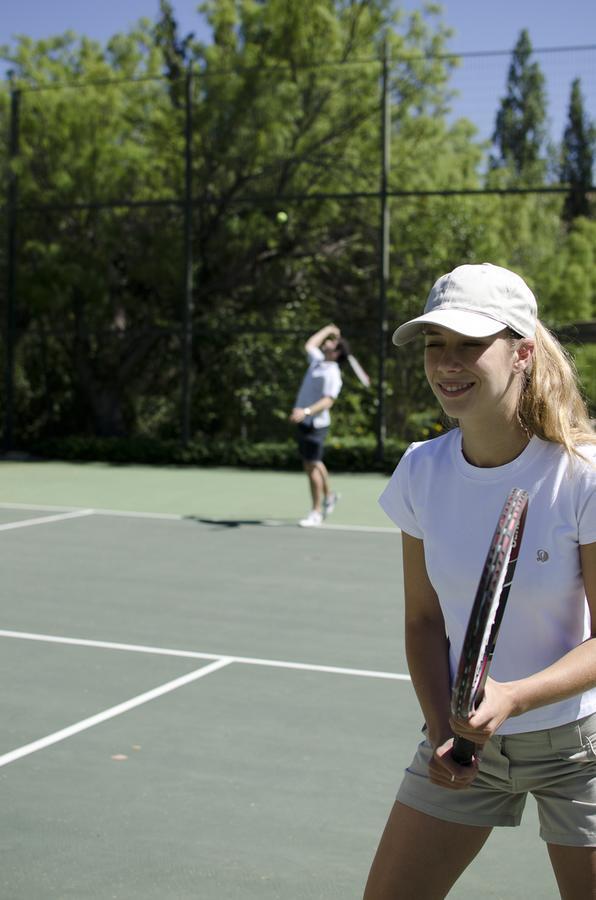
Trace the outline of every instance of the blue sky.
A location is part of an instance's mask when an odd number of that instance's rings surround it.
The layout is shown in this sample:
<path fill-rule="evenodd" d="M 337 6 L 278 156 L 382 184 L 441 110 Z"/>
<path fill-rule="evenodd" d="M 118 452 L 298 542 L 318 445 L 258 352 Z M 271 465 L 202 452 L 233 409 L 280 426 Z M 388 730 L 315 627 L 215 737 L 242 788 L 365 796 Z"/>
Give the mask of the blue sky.
<path fill-rule="evenodd" d="M 596 45 L 596 0 L 568 0 L 550 3 L 544 0 L 447 0 L 443 5 L 443 21 L 455 31 L 448 50 L 463 52 L 511 50 L 523 28 L 527 27 L 534 49 Z M 128 30 L 142 16 L 154 19 L 160 6 L 157 0 L 5 0 L 0 19 L 0 44 L 10 43 L 15 35 L 23 34 L 39 40 L 69 30 L 104 42 L 114 33 Z M 536 58 L 546 76 L 552 136 L 559 141 L 564 126 L 571 82 L 574 77 L 580 77 L 587 111 L 596 120 L 596 50 L 577 53 L 537 54 Z M 453 85 L 464 93 L 455 110 L 475 122 L 482 136 L 490 135 L 499 99 L 503 94 L 509 59 L 509 57 L 465 58 Z M 172 0 L 182 33 L 193 31 L 197 37 L 207 39 L 208 32 L 196 10 L 198 0 Z M 407 10 L 421 7 L 408 0 L 402 6 Z"/>

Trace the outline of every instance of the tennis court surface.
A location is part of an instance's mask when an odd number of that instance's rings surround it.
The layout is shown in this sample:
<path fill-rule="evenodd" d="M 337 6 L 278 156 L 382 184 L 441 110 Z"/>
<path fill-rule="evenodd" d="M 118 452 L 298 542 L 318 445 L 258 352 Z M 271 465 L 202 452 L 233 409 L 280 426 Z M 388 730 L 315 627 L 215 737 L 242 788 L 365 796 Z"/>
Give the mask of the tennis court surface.
<path fill-rule="evenodd" d="M 346 475 L 335 480 L 343 498 L 332 520 L 321 529 L 301 530 L 294 523 L 306 510 L 304 477 L 292 474 L 5 462 L 0 464 L 0 534 L 4 591 L 0 627 L 2 702 L 0 754 L 3 817 L 0 895 L 10 900 L 49 898 L 252 900 L 359 900 L 376 844 L 403 769 L 411 757 L 421 723 L 404 656 L 399 536 L 375 507 L 385 477 Z M 558 896 L 530 801 L 522 828 L 497 832 L 452 894 L 453 898 L 554 898 Z"/>

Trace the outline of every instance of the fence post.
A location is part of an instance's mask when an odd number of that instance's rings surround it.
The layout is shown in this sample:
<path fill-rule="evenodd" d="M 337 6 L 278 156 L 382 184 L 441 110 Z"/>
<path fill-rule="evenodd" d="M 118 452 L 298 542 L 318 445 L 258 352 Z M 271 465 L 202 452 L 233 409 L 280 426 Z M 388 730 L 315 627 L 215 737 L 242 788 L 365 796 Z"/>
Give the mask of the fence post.
<path fill-rule="evenodd" d="M 181 438 L 183 446 L 188 443 L 191 432 L 191 376 L 193 341 L 193 262 L 192 239 L 193 190 L 192 167 L 193 158 L 192 135 L 192 85 L 193 81 L 192 64 L 189 62 L 185 77 L 185 176 L 184 199 L 184 234 L 183 238 L 184 256 L 184 290 L 182 324 L 182 378 L 181 419 Z"/>
<path fill-rule="evenodd" d="M 388 327 L 387 322 L 387 289 L 389 274 L 389 245 L 390 225 L 388 183 L 390 161 L 391 123 L 390 108 L 389 72 L 389 51 L 387 38 L 385 38 L 382 56 L 381 95 L 381 158 L 380 207 L 379 299 L 378 332 L 378 364 L 376 458 L 383 461 L 384 456 L 386 433 L 385 394 L 386 343 Z"/>
<path fill-rule="evenodd" d="M 3 448 L 5 452 L 13 449 L 14 407 L 14 368 L 15 346 L 16 292 L 17 245 L 18 177 L 13 164 L 18 155 L 19 147 L 20 90 L 14 86 L 13 75 L 10 72 L 11 90 L 7 185 L 7 246 L 5 336 L 4 408 Z"/>

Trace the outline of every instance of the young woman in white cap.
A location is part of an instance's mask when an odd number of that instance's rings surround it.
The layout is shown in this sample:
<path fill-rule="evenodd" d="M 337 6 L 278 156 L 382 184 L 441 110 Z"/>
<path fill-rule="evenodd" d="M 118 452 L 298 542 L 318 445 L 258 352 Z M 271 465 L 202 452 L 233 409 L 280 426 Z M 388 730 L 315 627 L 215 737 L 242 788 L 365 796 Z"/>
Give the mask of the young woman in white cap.
<path fill-rule="evenodd" d="M 537 318 L 535 297 L 520 276 L 496 265 L 463 265 L 438 280 L 431 290 L 423 315 L 398 327 L 392 339 L 398 347 L 419 335 L 423 336 L 425 376 L 442 409 L 458 426 L 438 438 L 409 446 L 381 497 L 381 505 L 402 531 L 407 659 L 425 723 L 423 739 L 404 776 L 368 878 L 364 900 L 437 900 L 444 897 L 489 837 L 492 827 L 518 825 L 528 791 L 536 797 L 540 822 L 561 896 L 567 900 L 592 900 L 596 897 L 596 510 L 596 442 L 570 359 Z M 450 689 L 477 584 L 496 521 L 510 488 L 524 488 L 530 495 L 524 538 L 484 697 L 467 722 L 450 717 Z M 471 766 L 459 766 L 450 755 L 454 733 L 470 739 L 479 749 Z"/>

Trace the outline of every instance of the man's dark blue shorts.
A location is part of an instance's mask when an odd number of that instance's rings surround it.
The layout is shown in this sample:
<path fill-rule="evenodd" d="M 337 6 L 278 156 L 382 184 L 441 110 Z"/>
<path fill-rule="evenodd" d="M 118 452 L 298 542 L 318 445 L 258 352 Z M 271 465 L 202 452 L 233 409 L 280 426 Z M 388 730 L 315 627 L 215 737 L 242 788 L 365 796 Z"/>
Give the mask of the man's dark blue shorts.
<path fill-rule="evenodd" d="M 329 429 L 328 427 L 316 428 L 311 425 L 305 425 L 301 423 L 297 426 L 298 430 L 297 435 L 300 455 L 303 460 L 307 462 L 313 462 L 322 461 L 324 448 L 324 443 Z"/>

